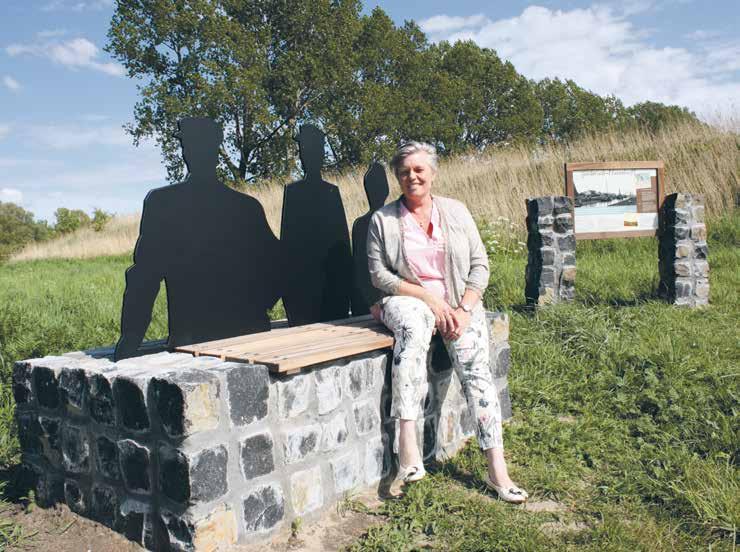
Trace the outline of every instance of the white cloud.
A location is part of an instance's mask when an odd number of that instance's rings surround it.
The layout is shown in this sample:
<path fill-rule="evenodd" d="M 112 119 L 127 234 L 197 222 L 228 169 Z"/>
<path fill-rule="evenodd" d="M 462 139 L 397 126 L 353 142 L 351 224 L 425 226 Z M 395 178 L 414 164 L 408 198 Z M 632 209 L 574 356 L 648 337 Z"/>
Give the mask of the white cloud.
<path fill-rule="evenodd" d="M 423 20 L 420 24 L 422 30 L 426 33 L 442 33 L 451 32 L 459 29 L 480 26 L 489 20 L 482 14 L 478 14 L 466 17 L 455 16 L 439 15 Z"/>
<path fill-rule="evenodd" d="M 102 10 L 111 7 L 113 4 L 113 0 L 53 0 L 41 7 L 42 11 L 72 11 L 77 12 L 98 10 Z"/>
<path fill-rule="evenodd" d="M 49 42 L 26 44 L 12 44 L 6 47 L 6 53 L 12 57 L 22 55 L 30 55 L 47 58 L 58 64 L 74 69 L 87 68 L 116 76 L 122 76 L 125 72 L 121 65 L 113 62 L 102 62 L 97 59 L 100 53 L 99 48 L 92 42 L 84 38 L 76 38 L 63 42 Z"/>
<path fill-rule="evenodd" d="M 67 125 L 53 124 L 55 125 L 34 125 L 25 129 L 24 135 L 36 145 L 56 150 L 69 150 L 86 148 L 98 146 L 131 146 L 131 139 L 121 127 L 112 125 L 95 127 L 91 126 Z"/>
<path fill-rule="evenodd" d="M 17 204 L 21 204 L 23 200 L 23 193 L 19 190 L 12 188 L 0 188 L 0 202 L 11 202 Z"/>
<path fill-rule="evenodd" d="M 733 110 L 740 95 L 740 80 L 730 73 L 737 69 L 740 39 L 725 42 L 723 50 L 656 47 L 650 44 L 648 31 L 637 27 L 623 13 L 617 14 L 610 6 L 594 5 L 588 8 L 565 11 L 530 5 L 518 16 L 502 20 L 476 19 L 453 31 L 431 32 L 432 40 L 473 40 L 481 46 L 494 49 L 503 58 L 512 62 L 519 72 L 532 79 L 553 78 L 572 79 L 581 86 L 600 94 L 614 94 L 629 105 L 647 100 L 686 106 L 703 116 L 721 110 Z M 651 2 L 633 2 L 632 11 L 640 7 L 647 9 Z M 423 29 L 429 20 L 421 22 Z"/>
<path fill-rule="evenodd" d="M 0 140 L 4 139 L 10 132 L 12 127 L 10 126 L 12 125 L 0 123 Z"/>
<path fill-rule="evenodd" d="M 48 30 L 43 30 L 36 33 L 37 38 L 44 39 L 54 38 L 66 35 L 69 32 L 65 29 L 46 29 Z"/>
<path fill-rule="evenodd" d="M 8 89 L 13 92 L 19 91 L 21 87 L 20 83 L 15 79 L 9 75 L 4 75 L 2 78 L 2 84 Z"/>

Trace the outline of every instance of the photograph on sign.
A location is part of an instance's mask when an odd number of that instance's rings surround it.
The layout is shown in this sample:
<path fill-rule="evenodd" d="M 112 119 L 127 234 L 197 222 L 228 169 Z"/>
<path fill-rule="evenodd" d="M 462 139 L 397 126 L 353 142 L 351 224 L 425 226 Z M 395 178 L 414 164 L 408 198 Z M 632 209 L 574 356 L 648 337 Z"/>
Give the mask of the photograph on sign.
<path fill-rule="evenodd" d="M 575 211 L 575 225 L 577 233 L 624 232 L 641 232 L 655 230 L 658 226 L 658 178 L 657 169 L 615 169 L 611 170 L 575 170 L 572 177 Z"/>

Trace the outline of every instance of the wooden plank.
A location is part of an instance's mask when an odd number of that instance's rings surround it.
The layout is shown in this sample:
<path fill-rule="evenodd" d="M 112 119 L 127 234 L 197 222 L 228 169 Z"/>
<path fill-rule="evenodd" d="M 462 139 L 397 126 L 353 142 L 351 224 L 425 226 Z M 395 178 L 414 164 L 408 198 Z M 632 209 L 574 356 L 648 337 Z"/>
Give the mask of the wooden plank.
<path fill-rule="evenodd" d="M 288 347 L 294 347 L 337 336 L 349 335 L 370 330 L 370 325 L 375 326 L 375 321 L 371 322 L 363 322 L 362 325 L 342 326 L 330 326 L 319 328 L 315 328 L 311 330 L 286 334 L 282 334 L 278 336 L 267 336 L 260 340 L 252 340 L 229 347 L 217 348 L 212 349 L 212 352 L 219 352 L 223 354 L 236 354 L 248 351 L 258 351 Z"/>
<path fill-rule="evenodd" d="M 369 341 L 361 345 L 347 345 L 343 347 L 318 351 L 311 354 L 298 356 L 276 362 L 274 370 L 281 373 L 336 359 L 355 355 L 392 346 L 392 338 L 387 337 L 383 340 L 378 340 L 374 342 Z"/>
<path fill-rule="evenodd" d="M 214 350 L 213 353 L 223 356 L 245 356 L 267 354 L 274 354 L 281 351 L 305 351 L 324 343 L 329 343 L 358 337 L 361 338 L 365 336 L 374 334 L 373 330 L 364 329 L 332 333 L 324 332 L 320 333 L 316 332 L 311 332 L 303 334 L 301 339 L 295 339 L 289 342 L 282 341 L 270 341 L 258 343 L 254 343 L 237 348 L 223 349 Z"/>
<path fill-rule="evenodd" d="M 390 340 L 391 345 L 393 341 L 393 337 L 387 334 L 375 333 L 372 334 L 366 333 L 356 335 L 340 337 L 318 341 L 311 345 L 307 346 L 298 346 L 254 353 L 250 352 L 244 355 L 257 359 L 261 361 L 269 358 L 274 359 L 284 359 L 298 357 L 302 355 L 311 353 L 315 351 L 339 347 L 348 344 L 359 344 L 369 341 L 376 341 L 380 339 Z"/>
<path fill-rule="evenodd" d="M 350 326 L 363 325 L 371 322 L 378 324 L 371 315 L 364 315 L 355 317 L 293 327 L 274 329 L 269 331 L 250 334 L 217 340 L 176 347 L 176 351 L 193 353 L 205 349 L 210 349 L 230 346 L 233 344 L 252 342 L 293 333 L 300 333 L 320 328 L 336 326 Z"/>

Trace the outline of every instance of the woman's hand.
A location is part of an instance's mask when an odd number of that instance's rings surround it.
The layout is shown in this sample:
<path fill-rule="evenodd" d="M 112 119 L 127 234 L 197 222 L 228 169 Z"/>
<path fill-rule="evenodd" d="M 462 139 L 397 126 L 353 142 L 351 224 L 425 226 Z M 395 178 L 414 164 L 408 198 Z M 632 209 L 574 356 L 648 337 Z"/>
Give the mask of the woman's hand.
<path fill-rule="evenodd" d="M 472 313 L 466 311 L 459 307 L 452 312 L 456 322 L 456 330 L 451 333 L 450 337 L 445 337 L 445 339 L 449 339 L 454 340 L 459 338 L 465 331 L 469 327 L 472 317 Z"/>
<path fill-rule="evenodd" d="M 452 307 L 443 299 L 433 294 L 428 293 L 424 300 L 432 311 L 435 317 L 435 324 L 444 339 L 451 339 L 447 336 L 457 329 L 457 322 Z"/>

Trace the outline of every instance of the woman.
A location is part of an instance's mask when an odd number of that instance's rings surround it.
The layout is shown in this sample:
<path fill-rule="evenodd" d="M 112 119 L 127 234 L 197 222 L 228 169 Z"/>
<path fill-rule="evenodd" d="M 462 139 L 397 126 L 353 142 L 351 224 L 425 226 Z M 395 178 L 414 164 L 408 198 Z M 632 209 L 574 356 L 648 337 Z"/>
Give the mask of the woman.
<path fill-rule="evenodd" d="M 411 142 L 400 147 L 390 164 L 402 189 L 402 197 L 376 211 L 371 219 L 367 244 L 369 270 L 372 283 L 383 295 L 372 311 L 395 335 L 392 374 L 392 400 L 391 415 L 400 419 L 399 449 L 400 463 L 399 477 L 406 482 L 418 481 L 426 475 L 415 439 L 415 420 L 421 416 L 426 384 L 426 357 L 434 329 L 440 332 L 461 382 L 469 406 L 477 421 L 478 439 L 488 461 L 486 484 L 507 502 L 522 503 L 529 496 L 509 478 L 504 456 L 500 407 L 489 366 L 489 345 L 485 314 L 481 301 L 489 276 L 487 255 L 476 226 L 468 210 L 458 201 L 432 195 L 432 185 L 437 173 L 437 157 L 433 145 Z"/>

